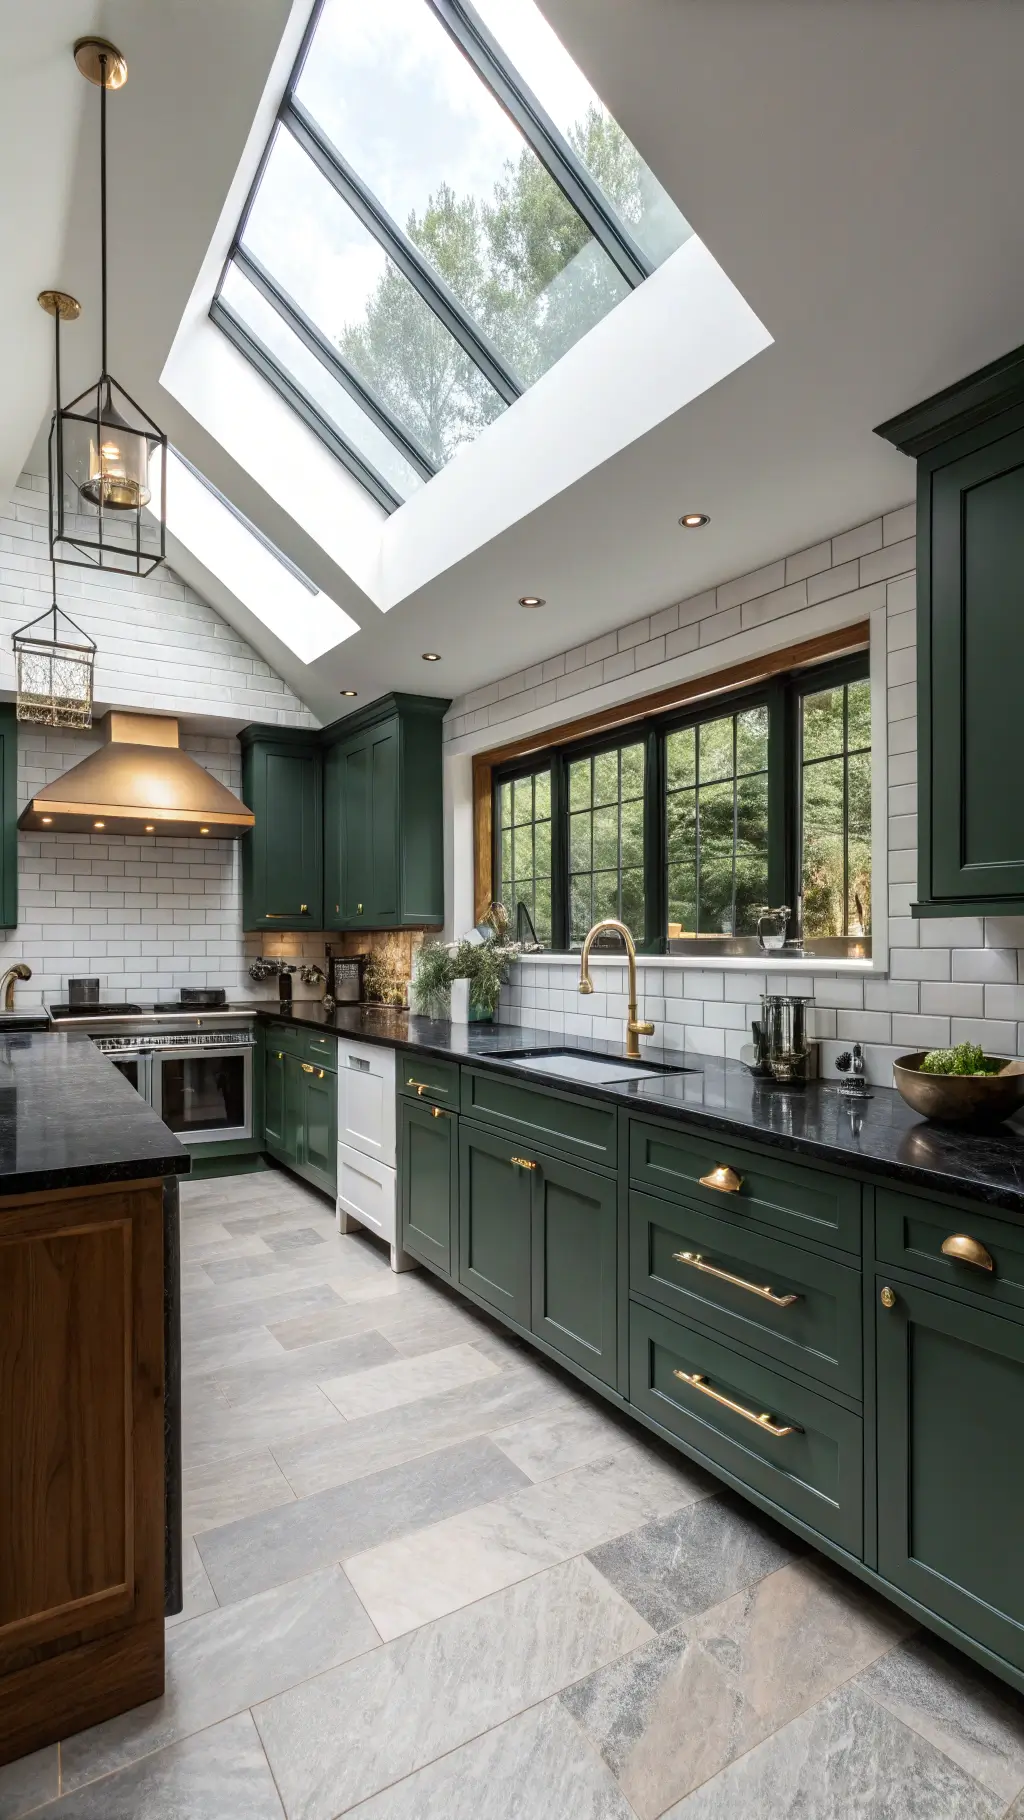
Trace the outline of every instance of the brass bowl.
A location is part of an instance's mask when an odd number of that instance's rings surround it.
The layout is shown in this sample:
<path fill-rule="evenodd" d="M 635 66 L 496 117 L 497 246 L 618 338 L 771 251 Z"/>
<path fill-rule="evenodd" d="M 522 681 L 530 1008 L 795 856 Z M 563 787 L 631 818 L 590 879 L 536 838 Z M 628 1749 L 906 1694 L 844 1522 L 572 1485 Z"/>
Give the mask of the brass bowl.
<path fill-rule="evenodd" d="M 905 1101 L 916 1111 L 931 1120 L 944 1123 L 991 1125 L 1009 1118 L 1024 1104 L 1024 1074 L 977 1076 L 940 1075 L 920 1072 L 925 1051 L 900 1057 L 893 1065 L 894 1084 Z M 1004 1066 L 1006 1058 L 986 1057 L 985 1061 L 999 1061 Z"/>

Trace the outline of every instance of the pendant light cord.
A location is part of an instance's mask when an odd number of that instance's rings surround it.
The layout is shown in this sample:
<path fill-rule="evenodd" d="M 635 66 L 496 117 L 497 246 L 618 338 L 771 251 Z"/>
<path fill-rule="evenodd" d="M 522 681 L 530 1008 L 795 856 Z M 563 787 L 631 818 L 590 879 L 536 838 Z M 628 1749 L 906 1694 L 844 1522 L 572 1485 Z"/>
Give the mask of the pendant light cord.
<path fill-rule="evenodd" d="M 106 198 L 106 112 L 107 90 L 107 58 L 105 52 L 101 52 L 99 60 L 101 76 L 100 93 L 100 201 L 101 233 L 101 369 L 104 376 L 107 372 L 107 221 Z"/>

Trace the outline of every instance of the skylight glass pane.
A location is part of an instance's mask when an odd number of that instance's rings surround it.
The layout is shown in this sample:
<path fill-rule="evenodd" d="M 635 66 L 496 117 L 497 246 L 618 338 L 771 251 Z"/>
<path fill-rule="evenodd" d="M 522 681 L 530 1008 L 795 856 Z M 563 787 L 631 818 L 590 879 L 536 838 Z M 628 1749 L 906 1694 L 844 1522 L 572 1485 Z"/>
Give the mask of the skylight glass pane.
<path fill-rule="evenodd" d="M 357 376 L 386 404 L 398 422 L 440 466 L 505 408 L 503 401 L 439 320 L 289 133 L 278 133 L 246 226 L 242 242 L 334 345 Z"/>
<path fill-rule="evenodd" d="M 658 265 L 693 233 L 688 223 L 580 71 L 533 0 L 473 0 L 477 11 L 513 66 L 572 147 L 591 176 L 653 264 Z"/>
<path fill-rule="evenodd" d="M 309 393 L 326 417 L 357 453 L 366 459 L 401 498 L 407 498 L 423 484 L 421 476 L 296 335 L 277 312 L 234 265 L 229 266 L 220 295 L 245 327 L 273 354 L 283 371 Z"/>
<path fill-rule="evenodd" d="M 525 387 L 534 381 L 628 293 L 629 286 L 424 0 L 377 0 L 373 7 L 355 0 L 328 0 L 295 93 L 344 157 L 450 286 Z"/>

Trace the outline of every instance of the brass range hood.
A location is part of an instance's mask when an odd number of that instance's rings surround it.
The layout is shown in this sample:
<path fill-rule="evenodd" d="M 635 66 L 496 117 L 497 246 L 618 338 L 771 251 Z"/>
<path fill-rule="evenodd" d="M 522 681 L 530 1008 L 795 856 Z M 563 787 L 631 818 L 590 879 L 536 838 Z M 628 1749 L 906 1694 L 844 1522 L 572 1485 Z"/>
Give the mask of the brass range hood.
<path fill-rule="evenodd" d="M 32 797 L 18 819 L 19 829 L 41 832 L 117 833 L 125 835 L 239 837 L 254 825 L 254 815 L 242 801 L 179 748 L 176 719 L 111 710 L 100 724 L 104 745 Z"/>

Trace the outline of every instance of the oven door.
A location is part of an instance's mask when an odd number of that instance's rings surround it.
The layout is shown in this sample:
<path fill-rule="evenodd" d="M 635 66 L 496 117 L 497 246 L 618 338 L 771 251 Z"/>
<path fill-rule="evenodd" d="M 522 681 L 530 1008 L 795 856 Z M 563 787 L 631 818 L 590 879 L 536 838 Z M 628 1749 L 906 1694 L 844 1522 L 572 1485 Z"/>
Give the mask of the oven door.
<path fill-rule="evenodd" d="M 101 1051 L 117 1070 L 141 1096 L 147 1102 L 152 1102 L 152 1069 L 153 1057 L 149 1051 L 142 1049 Z M 102 1039 L 92 1038 L 98 1046 Z"/>
<path fill-rule="evenodd" d="M 165 1124 L 186 1144 L 249 1138 L 252 1134 L 252 1046 L 194 1047 L 183 1044 L 180 1048 L 166 1049 L 153 1053 L 153 1107 Z"/>

